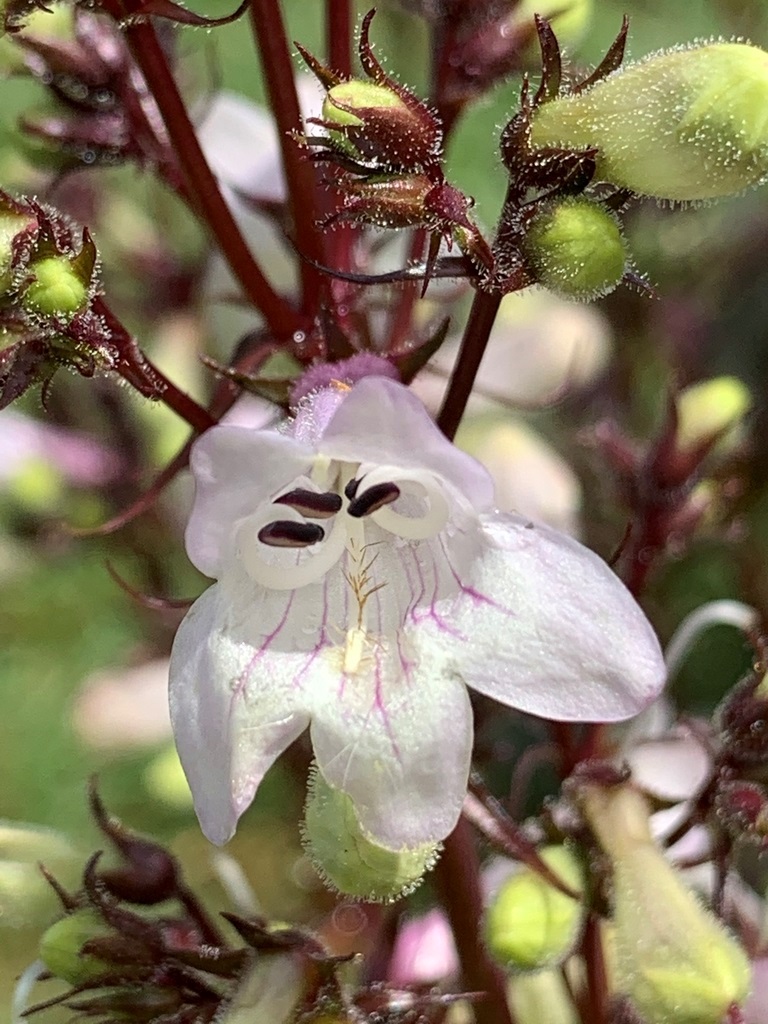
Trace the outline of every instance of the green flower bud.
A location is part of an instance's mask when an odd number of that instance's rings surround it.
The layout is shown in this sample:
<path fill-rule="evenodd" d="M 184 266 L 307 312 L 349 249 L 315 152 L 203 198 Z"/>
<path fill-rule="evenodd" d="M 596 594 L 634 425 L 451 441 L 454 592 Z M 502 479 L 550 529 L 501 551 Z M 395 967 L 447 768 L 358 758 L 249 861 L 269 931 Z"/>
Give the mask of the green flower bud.
<path fill-rule="evenodd" d="M 751 393 L 737 377 L 722 376 L 695 384 L 685 389 L 677 396 L 676 403 L 678 421 L 676 438 L 678 446 L 684 450 L 697 448 L 719 438 L 718 448 L 727 447 L 738 441 L 739 429 L 752 404 Z"/>
<path fill-rule="evenodd" d="M 613 976 L 615 990 L 629 997 L 648 1024 L 721 1024 L 730 1005 L 743 1003 L 750 991 L 751 967 L 743 950 L 719 922 L 686 887 L 652 839 L 648 821 L 650 811 L 642 795 L 629 785 L 604 789 L 588 788 L 584 795 L 584 812 L 613 869 L 614 906 L 613 925 Z"/>
<path fill-rule="evenodd" d="M 742 43 L 712 43 L 651 54 L 639 63 L 627 65 L 579 95 L 565 95 L 538 107 L 533 116 L 531 142 L 534 147 L 556 146 L 577 149 L 598 147 L 596 177 L 642 194 L 675 201 L 694 201 L 731 195 L 768 178 L 768 52 Z"/>
<path fill-rule="evenodd" d="M 22 302 L 26 309 L 44 314 L 70 317 L 86 308 L 89 300 L 88 282 L 73 264 L 70 258 L 63 256 L 51 256 L 30 264 L 28 271 L 35 278 L 27 287 L 22 298 Z"/>
<path fill-rule="evenodd" d="M 68 982 L 72 985 L 77 985 L 95 978 L 109 969 L 106 963 L 93 956 L 80 954 L 84 943 L 91 939 L 111 934 L 110 930 L 97 913 L 91 910 L 80 910 L 68 915 L 55 923 L 45 932 L 40 942 L 39 955 L 48 970 L 56 977 Z"/>
<path fill-rule="evenodd" d="M 558 890 L 530 868 L 524 868 L 507 880 L 498 892 L 487 913 L 485 923 L 486 944 L 494 957 L 509 970 L 538 970 L 558 964 L 569 954 L 579 937 L 583 916 L 582 904 Z M 584 886 L 583 868 L 578 858 L 565 846 L 552 846 L 541 851 L 542 859 L 565 884 L 579 892 Z"/>
<path fill-rule="evenodd" d="M 329 138 L 337 150 L 353 159 L 403 171 L 417 171 L 433 161 L 439 152 L 442 136 L 440 125 L 428 107 L 408 91 L 394 85 L 390 87 L 370 81 L 354 79 L 332 85 L 327 91 L 322 110 L 322 121 L 326 126 L 339 125 L 340 131 L 329 130 Z"/>
<path fill-rule="evenodd" d="M 310 778 L 305 814 L 303 837 L 306 849 L 318 872 L 330 886 L 349 896 L 369 901 L 390 902 L 415 889 L 427 871 L 433 867 L 438 855 L 438 846 L 429 844 L 413 849 L 393 850 L 378 843 L 361 828 L 353 803 L 347 795 L 329 785 L 319 771 L 315 769 Z"/>
<path fill-rule="evenodd" d="M 533 219 L 526 235 L 525 246 L 526 255 L 539 283 L 562 296 L 574 299 L 589 300 L 607 294 L 617 286 L 623 276 L 627 258 L 626 245 L 616 216 L 603 206 L 584 198 L 573 198 L 547 204 Z"/>
<path fill-rule="evenodd" d="M 367 109 L 374 108 L 381 110 L 391 110 L 407 113 L 408 108 L 401 98 L 393 91 L 383 86 L 363 80 L 352 79 L 334 86 L 327 92 L 322 109 L 322 116 L 324 120 L 347 126 L 351 125 L 360 126 L 364 124 L 364 116 Z M 357 109 L 362 116 L 356 114 Z M 343 105 L 338 107 L 337 102 Z"/>

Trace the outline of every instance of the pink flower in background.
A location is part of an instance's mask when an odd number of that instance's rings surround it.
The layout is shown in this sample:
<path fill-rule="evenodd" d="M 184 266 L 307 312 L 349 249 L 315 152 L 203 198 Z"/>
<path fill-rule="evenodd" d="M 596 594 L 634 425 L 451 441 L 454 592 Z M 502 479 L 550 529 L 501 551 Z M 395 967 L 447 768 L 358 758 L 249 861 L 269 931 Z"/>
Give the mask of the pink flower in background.
<path fill-rule="evenodd" d="M 3 410 L 0 416 L 0 482 L 10 479 L 32 461 L 45 463 L 62 475 L 68 482 L 80 486 L 100 486 L 114 478 L 119 471 L 119 460 L 115 454 L 87 436 L 42 422 L 11 410 Z"/>
<path fill-rule="evenodd" d="M 386 377 L 367 377 L 351 385 L 332 383 L 306 396 L 282 431 L 220 425 L 208 431 L 194 446 L 191 462 L 197 489 L 186 538 L 189 557 L 202 572 L 219 580 L 194 604 L 177 633 L 171 661 L 171 714 L 176 740 L 203 830 L 214 843 L 228 840 L 271 763 L 308 726 L 317 762 L 327 782 L 352 798 L 363 830 L 390 849 L 411 848 L 446 837 L 457 821 L 465 791 L 472 743 L 472 716 L 466 686 L 532 714 L 560 720 L 610 722 L 634 715 L 658 695 L 666 675 L 659 646 L 650 624 L 619 580 L 593 552 L 549 528 L 495 510 L 492 483 L 482 466 L 445 439 L 414 394 Z"/>
<path fill-rule="evenodd" d="M 420 917 L 407 920 L 398 931 L 388 969 L 388 981 L 395 985 L 415 985 L 434 984 L 458 973 L 460 966 L 451 927 L 444 913 L 436 907 Z"/>

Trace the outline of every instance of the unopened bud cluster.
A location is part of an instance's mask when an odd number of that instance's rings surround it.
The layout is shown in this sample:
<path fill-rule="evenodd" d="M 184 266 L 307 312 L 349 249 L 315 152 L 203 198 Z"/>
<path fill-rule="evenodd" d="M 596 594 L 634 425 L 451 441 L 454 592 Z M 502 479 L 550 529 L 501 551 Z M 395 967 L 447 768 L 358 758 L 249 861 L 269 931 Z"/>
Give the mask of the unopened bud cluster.
<path fill-rule="evenodd" d="M 46 387 L 59 367 L 66 366 L 89 378 L 98 372 L 117 370 L 148 397 L 157 397 L 157 383 L 137 348 L 126 334 L 116 338 L 100 307 L 99 259 L 94 241 L 87 229 L 78 229 L 58 211 L 31 198 L 14 198 L 0 191 L 0 392 L 0 409 L 11 403 L 30 387 L 41 382 Z"/>
<path fill-rule="evenodd" d="M 302 142 L 313 150 L 314 159 L 334 167 L 333 185 L 341 197 L 341 206 L 325 223 L 347 221 L 387 228 L 422 227 L 431 232 L 434 256 L 441 240 L 456 246 L 479 266 L 489 267 L 493 261 L 488 245 L 469 214 L 473 201 L 446 180 L 441 165 L 443 131 L 440 121 L 429 106 L 386 74 L 374 55 L 369 40 L 372 11 L 363 20 L 358 56 L 368 79 L 343 79 L 301 47 L 302 55 L 327 91 L 321 118 L 310 119 L 308 123 L 322 128 L 324 135 L 307 135 Z"/>

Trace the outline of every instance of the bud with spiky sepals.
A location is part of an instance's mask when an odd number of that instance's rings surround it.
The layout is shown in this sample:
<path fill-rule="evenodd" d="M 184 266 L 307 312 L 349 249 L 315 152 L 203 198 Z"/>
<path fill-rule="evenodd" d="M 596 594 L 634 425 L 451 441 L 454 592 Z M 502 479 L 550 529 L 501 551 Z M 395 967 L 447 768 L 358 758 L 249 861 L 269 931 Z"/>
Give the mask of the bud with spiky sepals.
<path fill-rule="evenodd" d="M 441 132 L 436 120 L 424 104 L 418 103 L 406 103 L 401 94 L 386 86 L 363 80 L 353 79 L 330 87 L 323 105 L 321 124 L 329 130 L 328 139 L 353 158 L 371 166 L 404 171 L 416 171 L 433 163 L 440 153 Z"/>
<path fill-rule="evenodd" d="M 637 63 L 630 64 L 594 84 L 539 105 L 532 115 L 530 142 L 534 148 L 561 147 L 573 148 L 596 147 L 596 177 L 637 193 L 682 202 L 717 198 L 737 193 L 768 179 L 768 52 L 744 43 L 715 42 L 654 53 Z"/>
<path fill-rule="evenodd" d="M 306 138 L 306 143 L 327 149 L 326 159 L 332 159 L 334 154 L 351 163 L 350 168 L 361 173 L 380 172 L 418 172 L 437 165 L 442 146 L 442 126 L 435 115 L 424 102 L 386 73 L 374 55 L 369 39 L 370 25 L 375 12 L 370 10 L 363 20 L 358 51 L 361 65 L 369 80 L 345 79 L 322 64 L 299 43 L 295 44 L 310 68 L 327 91 L 321 119 L 311 118 L 308 123 L 319 125 L 328 131 L 328 136 Z"/>
<path fill-rule="evenodd" d="M 61 253 L 46 254 L 32 260 L 27 267 L 27 281 L 19 291 L 19 298 L 23 308 L 29 313 L 43 317 L 53 317 L 66 324 L 77 314 L 84 311 L 90 303 L 95 289 L 96 248 L 89 234 L 86 230 L 83 235 L 83 245 L 76 255 Z"/>
<path fill-rule="evenodd" d="M 335 183 L 343 195 L 343 206 L 325 222 L 350 221 L 391 229 L 410 227 L 425 227 L 439 243 L 441 237 L 450 245 L 454 243 L 480 267 L 490 268 L 494 262 L 491 251 L 481 232 L 468 214 L 474 202 L 458 189 L 444 181 L 435 182 L 425 174 L 378 175 L 363 179 L 344 176 Z"/>
<path fill-rule="evenodd" d="M 86 229 L 79 240 L 77 230 L 70 220 L 56 209 L 25 196 L 15 197 L 0 191 L 0 268 L 5 294 L 5 306 L 13 299 L 14 307 L 18 296 L 32 282 L 29 270 L 32 261 L 42 261 L 50 257 L 65 257 L 72 261 L 74 271 L 83 283 L 95 289 L 96 249 Z"/>
<path fill-rule="evenodd" d="M 252 951 L 240 945 L 227 945 L 180 875 L 171 890 L 165 887 L 165 895 L 172 898 L 164 903 L 162 915 L 136 911 L 131 904 L 137 901 L 117 894 L 114 873 L 100 871 L 101 852 L 90 857 L 83 874 L 81 890 L 70 894 L 51 874 L 45 874 L 64 907 L 65 917 L 46 931 L 41 944 L 40 955 L 51 975 L 69 982 L 72 988 L 25 1010 L 24 1018 L 58 1003 L 89 1017 L 146 1024 L 157 1019 L 211 1021 L 231 994 L 235 984 L 254 957 Z M 129 831 L 110 819 L 110 830 L 127 836 Z M 148 887 L 157 895 L 153 880 Z M 164 860 L 174 861 L 167 851 Z M 250 946 L 248 936 L 238 929 Z"/>
<path fill-rule="evenodd" d="M 353 898 L 375 902 L 390 902 L 414 890 L 434 865 L 439 854 L 439 846 L 430 843 L 413 849 L 392 850 L 378 843 L 361 828 L 352 800 L 344 793 L 330 786 L 316 768 L 310 777 L 305 813 L 303 837 L 307 851 L 319 874 L 332 887 Z"/>
<path fill-rule="evenodd" d="M 583 197 L 576 197 L 542 203 L 529 225 L 525 236 L 524 251 L 533 270 L 535 280 L 549 289 L 570 299 L 591 300 L 612 292 L 624 277 L 627 261 L 627 248 L 617 216 L 604 205 Z"/>
<path fill-rule="evenodd" d="M 751 973 L 749 961 L 738 943 L 685 885 L 652 839 L 649 823 L 649 808 L 643 796 L 629 784 L 602 787 L 585 784 L 580 793 L 583 812 L 611 866 L 613 879 L 613 979 L 616 992 L 627 996 L 648 1024 L 720 1024 L 732 1006 L 741 1004 L 749 994 Z"/>
<path fill-rule="evenodd" d="M 555 966 L 564 961 L 574 947 L 580 936 L 584 914 L 583 904 L 556 888 L 530 868 L 523 868 L 505 882 L 494 897 L 486 914 L 485 925 L 486 944 L 494 957 L 508 970 L 535 971 Z M 584 870 L 579 858 L 566 846 L 551 846 L 540 851 L 542 859 L 562 881 L 575 891 L 582 891 L 584 884 Z"/>

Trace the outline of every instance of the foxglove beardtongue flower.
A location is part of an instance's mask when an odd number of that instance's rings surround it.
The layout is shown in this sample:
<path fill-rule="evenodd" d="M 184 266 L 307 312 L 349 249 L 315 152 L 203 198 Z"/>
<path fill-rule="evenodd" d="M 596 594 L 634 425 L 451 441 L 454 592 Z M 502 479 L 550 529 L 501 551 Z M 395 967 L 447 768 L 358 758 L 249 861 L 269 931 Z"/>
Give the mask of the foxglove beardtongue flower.
<path fill-rule="evenodd" d="M 481 465 L 447 441 L 408 388 L 382 376 L 369 376 L 351 385 L 334 381 L 300 400 L 295 417 L 279 431 L 215 426 L 196 443 L 191 457 L 197 492 L 186 538 L 189 556 L 200 570 L 218 580 L 192 607 L 176 636 L 171 663 L 171 712 L 176 740 L 204 833 L 215 843 L 226 842 L 274 759 L 309 725 L 318 768 L 327 783 L 352 799 L 363 832 L 389 849 L 409 849 L 445 838 L 457 820 L 465 791 L 472 741 L 471 711 L 465 684 L 512 707 L 559 720 L 609 721 L 630 717 L 655 698 L 663 685 L 664 666 L 655 634 L 631 595 L 598 557 L 571 539 L 516 516 L 494 512 L 491 480 Z"/>

